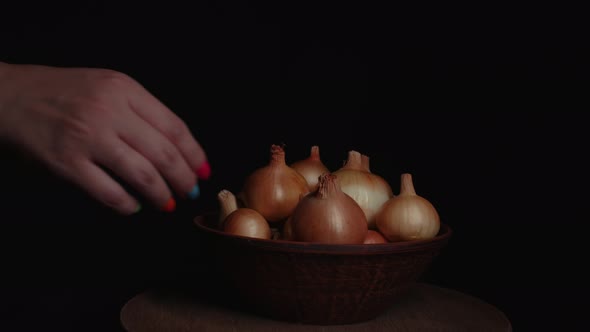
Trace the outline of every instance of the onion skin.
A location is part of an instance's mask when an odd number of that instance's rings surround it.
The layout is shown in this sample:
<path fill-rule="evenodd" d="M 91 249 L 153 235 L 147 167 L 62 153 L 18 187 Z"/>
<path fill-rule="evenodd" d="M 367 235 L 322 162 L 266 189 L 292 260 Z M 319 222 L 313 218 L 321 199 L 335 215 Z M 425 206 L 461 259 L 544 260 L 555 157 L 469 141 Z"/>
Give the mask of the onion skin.
<path fill-rule="evenodd" d="M 223 223 L 223 231 L 230 234 L 254 238 L 267 239 L 271 239 L 271 230 L 268 223 L 260 213 L 252 209 L 246 208 L 239 208 L 228 215 L 228 216 Z"/>
<path fill-rule="evenodd" d="M 380 233 L 377 231 L 373 230 L 369 230 L 366 237 L 365 236 L 364 244 L 375 244 L 386 243 L 388 242 L 386 238 Z"/>
<path fill-rule="evenodd" d="M 283 225 L 282 230 L 281 239 L 283 240 L 287 240 L 292 241 L 293 239 L 292 219 L 291 215 L 285 222 Z M 311 194 L 312 193 L 308 193 L 306 194 L 301 194 L 300 197 L 300 201 L 307 195 Z M 318 185 L 319 183 L 319 178 L 318 180 Z"/>
<path fill-rule="evenodd" d="M 284 223 L 282 231 L 281 238 L 283 240 L 293 240 L 292 220 L 292 217 L 291 217 Z"/>
<path fill-rule="evenodd" d="M 286 220 L 294 211 L 299 201 L 300 196 L 308 193 L 309 191 L 307 182 L 303 176 L 285 163 L 285 153 L 283 147 L 276 145 L 271 145 L 271 157 L 268 165 L 257 169 L 248 176 L 246 180 L 241 194 L 245 207 L 253 209 L 259 212 L 267 221 L 272 223 Z"/>
<path fill-rule="evenodd" d="M 367 155 L 361 154 L 361 166 L 363 170 L 370 173 L 370 159 Z"/>
<path fill-rule="evenodd" d="M 370 172 L 369 167 L 369 158 L 356 151 L 349 151 L 348 158 L 345 165 L 334 173 L 338 177 L 342 191 L 352 197 L 364 211 L 368 224 L 369 229 L 376 229 L 376 216 L 385 202 L 394 197 L 391 187 L 382 177 Z"/>
<path fill-rule="evenodd" d="M 315 145 L 317 146 L 312 146 L 309 157 L 305 159 L 297 161 L 290 165 L 294 169 L 302 175 L 306 179 L 310 193 L 318 189 L 319 183 L 319 176 L 329 172 L 329 169 L 325 166 L 321 160 L 319 150 L 319 146 Z"/>
<path fill-rule="evenodd" d="M 377 216 L 376 224 L 380 232 L 390 241 L 406 241 L 428 239 L 435 237 L 438 233 L 440 228 L 440 218 L 434 206 L 426 199 L 416 194 L 411 174 L 406 173 L 401 175 L 401 185 L 400 194 L 386 202 Z"/>
<path fill-rule="evenodd" d="M 270 228 L 271 232 L 271 238 L 272 240 L 276 240 L 280 239 L 281 234 L 278 228 Z"/>
<path fill-rule="evenodd" d="M 364 212 L 354 200 L 340 189 L 336 176 L 330 173 L 326 173 L 320 177 L 318 190 L 303 197 L 294 212 L 291 221 L 292 232 L 294 241 L 334 244 L 363 244 L 368 231 L 366 218 Z"/>

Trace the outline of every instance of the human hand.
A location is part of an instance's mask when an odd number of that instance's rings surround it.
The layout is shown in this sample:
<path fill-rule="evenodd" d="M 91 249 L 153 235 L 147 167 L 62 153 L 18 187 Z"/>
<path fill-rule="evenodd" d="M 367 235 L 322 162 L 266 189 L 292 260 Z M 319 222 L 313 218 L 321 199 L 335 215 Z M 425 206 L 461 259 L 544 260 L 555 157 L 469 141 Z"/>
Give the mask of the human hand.
<path fill-rule="evenodd" d="M 199 194 L 198 178 L 207 179 L 211 171 L 204 150 L 194 138 L 185 123 L 137 82 L 128 76 L 112 70 L 83 68 L 61 68 L 33 65 L 13 65 L 0 62 L 0 138 L 7 140 L 25 149 L 59 175 L 76 184 L 101 203 L 123 214 L 132 214 L 140 209 L 138 198 L 132 197 L 116 179 L 124 181 L 155 206 L 165 211 L 174 211 L 176 204 L 173 193 L 184 198 L 197 198 Z"/>

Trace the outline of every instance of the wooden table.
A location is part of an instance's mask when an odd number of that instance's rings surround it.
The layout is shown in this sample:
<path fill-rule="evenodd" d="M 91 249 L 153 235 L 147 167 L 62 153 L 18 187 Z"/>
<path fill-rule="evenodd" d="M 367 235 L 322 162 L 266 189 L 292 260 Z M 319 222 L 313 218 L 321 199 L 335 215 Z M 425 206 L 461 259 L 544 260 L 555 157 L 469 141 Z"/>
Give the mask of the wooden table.
<path fill-rule="evenodd" d="M 299 331 L 320 331 L 324 332 L 335 331 L 351 332 L 356 331 L 368 331 L 372 332 L 385 331 L 451 331 L 455 332 L 470 331 L 512 331 L 510 322 L 500 310 L 474 297 L 451 290 L 423 283 L 420 283 L 382 315 L 371 321 L 350 325 L 327 326 L 305 325 L 278 321 L 215 305 L 204 303 L 192 298 L 152 291 L 139 294 L 127 302 L 121 311 L 121 323 L 128 332 L 144 332 L 235 331 L 255 331 L 259 332 L 270 331 L 282 332 Z"/>

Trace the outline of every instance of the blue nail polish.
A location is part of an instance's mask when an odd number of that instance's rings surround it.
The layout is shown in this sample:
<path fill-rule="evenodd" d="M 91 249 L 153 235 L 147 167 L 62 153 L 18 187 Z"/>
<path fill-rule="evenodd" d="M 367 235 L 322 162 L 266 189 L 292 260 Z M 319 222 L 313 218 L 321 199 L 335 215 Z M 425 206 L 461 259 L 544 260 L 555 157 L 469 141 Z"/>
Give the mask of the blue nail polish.
<path fill-rule="evenodd" d="M 200 195 L 200 189 L 198 184 L 195 184 L 195 185 L 192 189 L 188 194 L 188 197 L 194 200 L 195 199 L 197 199 Z"/>

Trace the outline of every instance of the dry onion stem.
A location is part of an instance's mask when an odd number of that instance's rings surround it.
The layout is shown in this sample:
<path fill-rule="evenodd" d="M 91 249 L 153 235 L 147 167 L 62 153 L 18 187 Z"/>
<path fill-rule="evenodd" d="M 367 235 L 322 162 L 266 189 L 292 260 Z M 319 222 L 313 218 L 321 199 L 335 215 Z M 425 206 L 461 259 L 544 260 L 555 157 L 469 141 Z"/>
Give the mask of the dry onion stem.
<path fill-rule="evenodd" d="M 237 199 L 233 193 L 228 190 L 224 189 L 219 192 L 217 196 L 218 202 L 220 206 L 219 215 L 218 227 L 223 230 L 223 223 L 229 214 L 238 209 Z"/>

